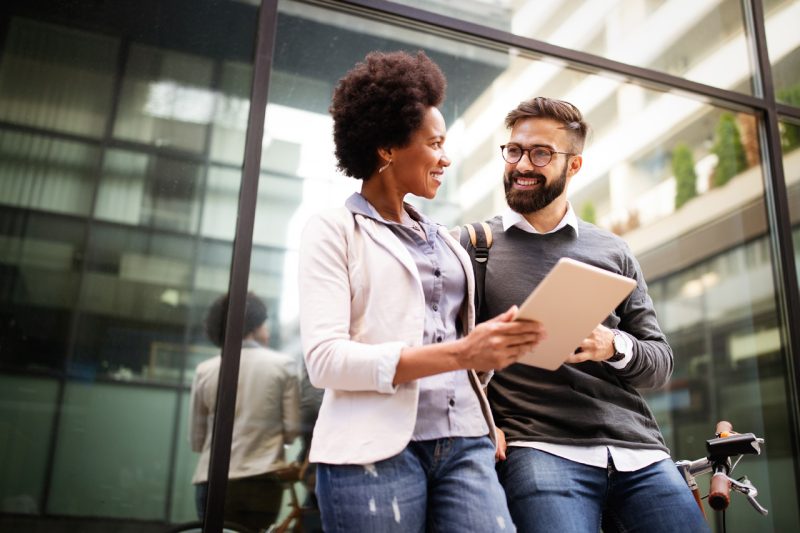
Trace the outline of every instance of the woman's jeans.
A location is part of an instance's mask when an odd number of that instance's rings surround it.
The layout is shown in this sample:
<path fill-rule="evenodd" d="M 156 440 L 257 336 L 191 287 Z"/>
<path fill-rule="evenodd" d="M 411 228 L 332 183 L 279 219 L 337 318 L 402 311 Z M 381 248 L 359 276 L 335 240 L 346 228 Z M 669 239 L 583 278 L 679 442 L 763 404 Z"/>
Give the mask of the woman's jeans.
<path fill-rule="evenodd" d="M 571 461 L 533 448 L 508 446 L 507 459 L 498 463 L 497 468 L 499 477 L 505 489 L 511 514 L 519 530 L 526 533 L 546 532 L 573 533 L 597 532 L 602 527 L 604 533 L 621 532 L 674 533 L 709 532 L 708 527 L 686 483 L 671 460 L 666 459 L 632 472 L 617 471 L 609 458 L 609 468 L 600 468 Z"/>
<path fill-rule="evenodd" d="M 324 532 L 328 533 L 345 532 L 405 533 L 450 531 L 457 532 L 515 531 L 508 510 L 503 491 L 498 482 L 494 466 L 494 446 L 488 437 L 458 437 L 412 442 L 399 454 L 373 464 L 361 465 L 341 465 L 319 464 L 317 470 L 317 490 Z"/>

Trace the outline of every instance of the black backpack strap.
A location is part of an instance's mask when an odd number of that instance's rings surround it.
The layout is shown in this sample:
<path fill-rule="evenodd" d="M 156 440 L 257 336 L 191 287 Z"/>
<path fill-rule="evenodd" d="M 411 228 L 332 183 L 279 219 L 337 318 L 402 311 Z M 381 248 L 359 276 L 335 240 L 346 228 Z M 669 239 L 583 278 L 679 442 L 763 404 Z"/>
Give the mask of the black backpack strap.
<path fill-rule="evenodd" d="M 486 222 L 477 222 L 463 226 L 467 231 L 461 233 L 461 244 L 468 251 L 470 251 L 466 238 L 467 235 L 473 251 L 471 255 L 473 262 L 473 267 L 475 275 L 475 299 L 476 321 L 481 319 L 482 311 L 481 307 L 484 295 L 484 288 L 486 273 L 486 266 L 489 256 L 489 251 L 493 241 L 491 229 Z"/>

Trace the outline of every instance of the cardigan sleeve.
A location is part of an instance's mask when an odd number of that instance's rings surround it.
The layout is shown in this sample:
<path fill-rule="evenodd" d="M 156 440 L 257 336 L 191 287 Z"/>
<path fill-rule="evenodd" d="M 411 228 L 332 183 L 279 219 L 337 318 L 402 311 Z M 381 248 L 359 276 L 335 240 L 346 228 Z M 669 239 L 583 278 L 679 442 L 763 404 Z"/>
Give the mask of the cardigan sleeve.
<path fill-rule="evenodd" d="M 306 225 L 301 239 L 299 266 L 300 326 L 304 356 L 310 382 L 316 387 L 350 391 L 374 391 L 390 394 L 398 389 L 392 384 L 401 350 L 408 345 L 401 341 L 370 344 L 355 341 L 350 337 L 352 289 L 348 266 L 348 257 L 354 240 L 354 223 L 352 213 L 343 209 L 315 216 Z"/>

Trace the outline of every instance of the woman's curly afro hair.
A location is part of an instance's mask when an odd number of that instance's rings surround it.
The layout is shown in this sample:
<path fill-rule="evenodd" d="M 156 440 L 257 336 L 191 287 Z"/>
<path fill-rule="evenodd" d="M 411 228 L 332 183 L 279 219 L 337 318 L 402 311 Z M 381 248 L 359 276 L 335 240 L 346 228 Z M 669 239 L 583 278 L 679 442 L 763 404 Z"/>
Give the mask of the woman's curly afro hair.
<path fill-rule="evenodd" d="M 446 80 L 439 67 L 421 51 L 414 55 L 399 51 L 389 53 L 371 52 L 339 81 L 333 93 L 332 103 L 329 109 L 334 121 L 334 139 L 338 168 L 347 175 L 357 179 L 368 179 L 379 164 L 377 152 L 379 148 L 401 147 L 407 145 L 413 132 L 420 127 L 426 110 L 431 107 L 438 107 L 444 99 Z"/>

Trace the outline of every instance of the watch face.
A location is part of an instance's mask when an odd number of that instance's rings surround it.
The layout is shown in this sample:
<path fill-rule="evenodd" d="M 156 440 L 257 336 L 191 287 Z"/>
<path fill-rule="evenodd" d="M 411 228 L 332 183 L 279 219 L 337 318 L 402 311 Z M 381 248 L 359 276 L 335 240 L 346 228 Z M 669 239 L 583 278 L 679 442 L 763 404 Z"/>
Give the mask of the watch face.
<path fill-rule="evenodd" d="M 627 354 L 627 343 L 625 338 L 623 334 L 617 332 L 614 336 L 614 340 L 613 342 L 616 353 Z"/>
<path fill-rule="evenodd" d="M 624 348 L 622 339 L 620 334 L 615 334 L 614 337 L 613 342 L 614 348 L 617 353 L 622 352 Z"/>

